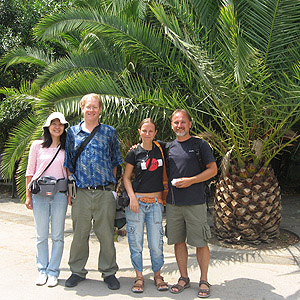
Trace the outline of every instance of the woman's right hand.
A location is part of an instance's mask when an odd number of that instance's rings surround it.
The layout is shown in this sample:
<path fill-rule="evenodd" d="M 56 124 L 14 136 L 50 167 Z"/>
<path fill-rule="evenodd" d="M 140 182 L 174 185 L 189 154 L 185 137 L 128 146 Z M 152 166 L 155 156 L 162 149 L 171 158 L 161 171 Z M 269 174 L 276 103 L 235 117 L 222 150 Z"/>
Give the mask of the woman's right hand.
<path fill-rule="evenodd" d="M 25 204 L 27 208 L 27 209 L 31 209 L 32 210 L 33 209 L 32 204 L 32 198 L 30 196 L 26 196 L 26 199 Z"/>
<path fill-rule="evenodd" d="M 134 213 L 138 213 L 139 211 L 139 205 L 138 201 L 136 197 L 132 198 L 130 198 L 130 210 L 134 212 Z"/>
<path fill-rule="evenodd" d="M 135 149 L 141 144 L 140 143 L 132 145 L 128 151 L 128 152 L 132 150 L 133 149 Z"/>

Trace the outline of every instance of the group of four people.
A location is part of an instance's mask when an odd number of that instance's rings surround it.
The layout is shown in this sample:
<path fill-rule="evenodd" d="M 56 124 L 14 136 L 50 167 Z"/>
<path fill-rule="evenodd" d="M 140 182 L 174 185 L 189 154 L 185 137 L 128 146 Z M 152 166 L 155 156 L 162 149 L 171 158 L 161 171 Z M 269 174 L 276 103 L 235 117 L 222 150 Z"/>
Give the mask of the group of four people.
<path fill-rule="evenodd" d="M 82 98 L 80 104 L 83 114 L 83 122 L 70 128 L 66 137 L 67 122 L 62 114 L 56 112 L 51 114 L 43 127 L 44 131 L 43 141 L 35 141 L 30 149 L 26 180 L 28 186 L 35 179 L 41 176 L 51 175 L 58 179 L 72 175 L 76 182 L 77 190 L 75 199 L 61 190 L 51 197 L 43 197 L 26 190 L 26 207 L 33 210 L 37 235 L 37 266 L 39 274 L 35 284 L 40 285 L 46 284 L 50 287 L 57 285 L 64 240 L 64 220 L 68 204 L 72 205 L 73 239 L 70 250 L 69 265 L 72 273 L 65 283 L 65 287 L 73 287 L 86 278 L 87 272 L 85 268 L 89 253 L 89 237 L 92 227 L 100 243 L 98 267 L 109 289 L 120 289 L 120 284 L 115 275 L 118 270 L 113 234 L 116 203 L 113 193 L 117 168 L 123 161 L 120 151 L 116 131 L 113 127 L 98 122 L 102 107 L 102 100 L 98 94 L 88 94 Z M 199 283 L 198 297 L 209 297 L 210 287 L 207 277 L 210 253 L 207 244 L 210 232 L 206 217 L 204 182 L 217 174 L 217 166 L 211 150 L 207 143 L 190 135 L 192 120 L 186 110 L 178 109 L 172 114 L 171 125 L 177 139 L 171 143 L 154 143 L 157 130 L 155 123 L 149 118 L 142 121 L 138 130 L 141 138 L 141 144 L 129 151 L 125 161 L 124 185 L 130 198 L 130 203 L 126 210 L 127 232 L 132 264 L 137 275 L 131 290 L 136 293 L 142 293 L 144 289 L 143 266 L 142 254 L 143 248 L 144 226 L 146 222 L 147 236 L 155 285 L 160 292 L 169 289 L 160 272 L 164 262 L 163 251 L 163 229 L 162 222 L 164 210 L 162 196 L 164 188 L 163 181 L 163 168 L 168 164 L 169 189 L 166 207 L 167 224 L 166 229 L 168 244 L 175 244 L 175 254 L 180 274 L 179 282 L 170 287 L 171 293 L 179 293 L 190 286 L 187 267 L 188 255 L 187 244 L 196 247 L 196 253 L 201 275 Z M 49 216 L 51 220 L 52 253 L 49 261 L 48 248 Z M 195 154 L 195 143 L 199 143 L 204 170 L 202 169 Z M 89 135 L 93 136 L 78 156 L 78 149 Z M 52 164 L 43 172 L 45 168 L 57 152 L 59 152 Z M 131 179 L 133 171 L 136 177 Z"/>

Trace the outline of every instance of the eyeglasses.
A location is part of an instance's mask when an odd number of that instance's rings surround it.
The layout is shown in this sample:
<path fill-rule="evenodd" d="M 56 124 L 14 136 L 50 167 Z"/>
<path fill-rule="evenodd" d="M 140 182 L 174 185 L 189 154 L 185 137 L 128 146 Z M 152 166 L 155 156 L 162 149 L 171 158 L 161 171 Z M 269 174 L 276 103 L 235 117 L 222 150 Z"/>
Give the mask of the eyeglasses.
<path fill-rule="evenodd" d="M 85 106 L 85 109 L 88 110 L 94 111 L 99 110 L 99 107 L 91 106 Z"/>

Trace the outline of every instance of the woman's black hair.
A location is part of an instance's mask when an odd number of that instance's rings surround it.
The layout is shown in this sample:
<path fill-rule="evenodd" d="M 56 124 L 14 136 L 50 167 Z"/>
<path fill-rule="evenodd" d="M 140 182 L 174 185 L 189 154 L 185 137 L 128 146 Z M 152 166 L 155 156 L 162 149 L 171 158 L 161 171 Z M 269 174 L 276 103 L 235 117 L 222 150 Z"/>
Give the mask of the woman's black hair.
<path fill-rule="evenodd" d="M 44 131 L 43 136 L 43 140 L 42 147 L 45 148 L 49 148 L 51 146 L 52 142 L 52 138 L 48 127 L 44 127 L 43 129 Z M 64 131 L 60 137 L 60 139 L 61 149 L 65 149 L 66 139 L 67 132 L 66 134 L 67 123 L 66 125 L 65 123 L 65 127 Z"/>

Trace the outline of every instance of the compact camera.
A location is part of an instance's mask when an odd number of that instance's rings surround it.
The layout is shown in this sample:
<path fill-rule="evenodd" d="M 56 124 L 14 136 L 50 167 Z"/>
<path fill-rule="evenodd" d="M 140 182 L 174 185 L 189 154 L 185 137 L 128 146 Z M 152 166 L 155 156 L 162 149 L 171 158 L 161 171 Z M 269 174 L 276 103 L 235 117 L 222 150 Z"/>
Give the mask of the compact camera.
<path fill-rule="evenodd" d="M 118 204 L 119 206 L 124 208 L 128 206 L 130 202 L 130 199 L 126 191 L 125 192 L 124 190 L 120 196 L 118 196 Z"/>

